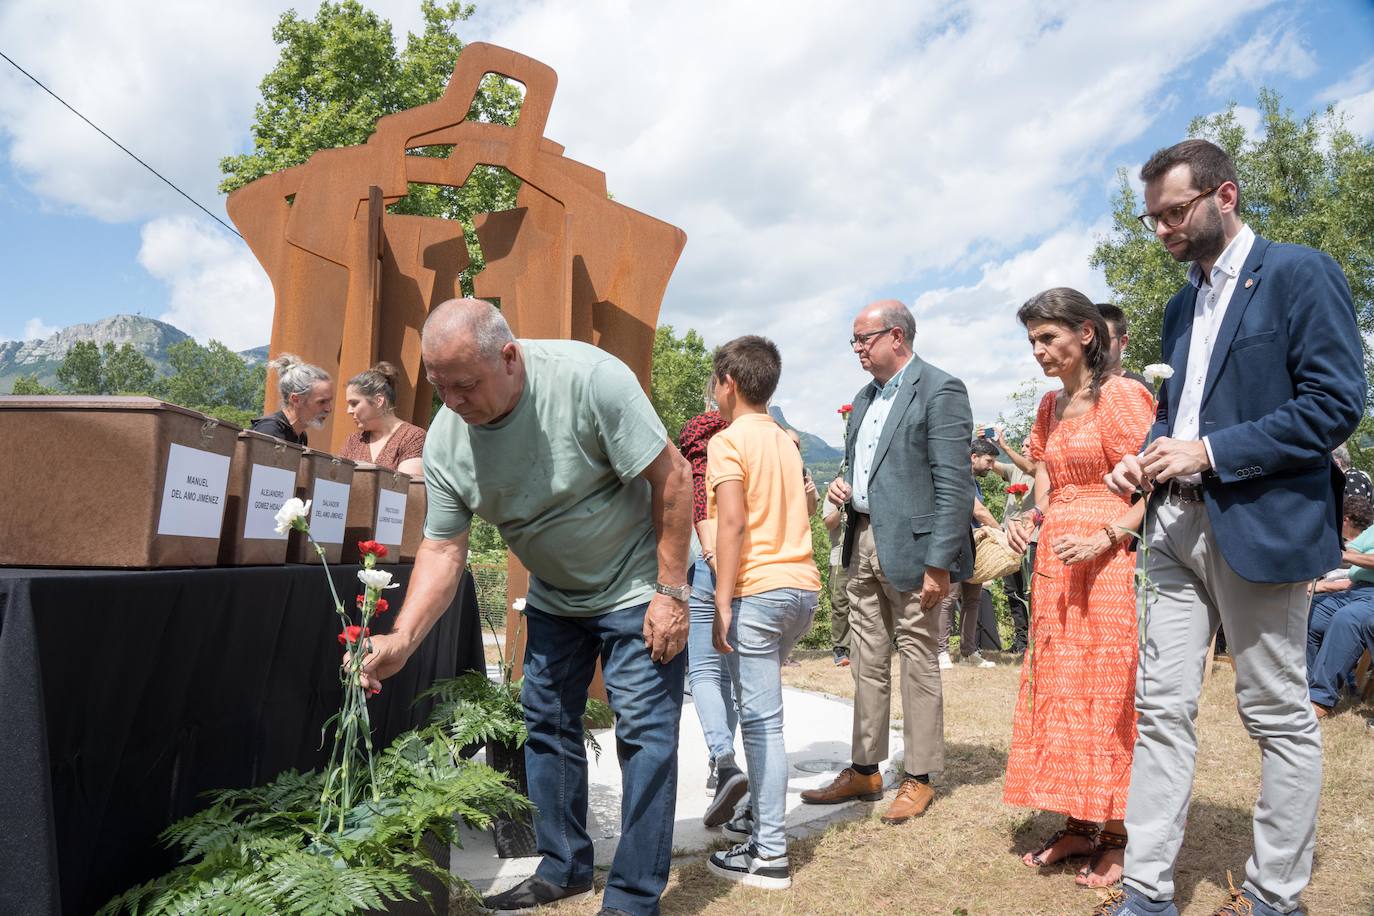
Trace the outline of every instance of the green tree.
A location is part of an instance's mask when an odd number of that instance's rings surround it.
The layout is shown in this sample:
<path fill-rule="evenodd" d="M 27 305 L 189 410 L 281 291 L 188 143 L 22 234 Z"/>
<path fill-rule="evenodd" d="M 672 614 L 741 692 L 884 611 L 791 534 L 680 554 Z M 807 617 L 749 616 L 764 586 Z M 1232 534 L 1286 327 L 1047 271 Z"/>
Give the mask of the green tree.
<path fill-rule="evenodd" d="M 103 346 L 102 387 L 104 394 L 147 394 L 153 390 L 157 375 L 156 370 L 152 363 L 129 343 L 124 343 L 117 350 L 112 342 Z"/>
<path fill-rule="evenodd" d="M 690 418 L 702 412 L 704 386 L 712 371 L 712 355 L 699 334 L 690 328 L 681 338 L 676 335 L 671 324 L 657 327 L 654 340 L 651 385 L 651 400 L 672 441 L 676 442 L 683 426 Z"/>
<path fill-rule="evenodd" d="M 1374 334 L 1374 144 L 1351 133 L 1332 108 L 1297 119 L 1274 91 L 1261 90 L 1258 100 L 1262 132 L 1250 137 L 1235 116 L 1234 105 L 1218 115 L 1193 118 L 1186 134 L 1212 140 L 1232 155 L 1240 181 L 1243 219 L 1259 234 L 1276 241 L 1303 244 L 1326 252 L 1340 264 L 1349 282 L 1362 335 Z M 1103 269 L 1114 299 L 1128 313 L 1132 343 L 1125 362 L 1136 369 L 1160 359 L 1160 334 L 1165 303 L 1186 280 L 1186 266 L 1177 263 L 1135 217 L 1143 208 L 1123 169 L 1113 205 L 1113 230 L 1095 247 L 1092 264 Z M 1366 344 L 1366 371 L 1374 367 Z"/>
<path fill-rule="evenodd" d="M 13 382 L 11 394 L 18 396 L 44 396 L 56 394 L 55 390 L 41 384 L 38 379 L 37 375 L 21 375 Z"/>
<path fill-rule="evenodd" d="M 168 351 L 168 360 L 174 372 L 157 383 L 154 393 L 168 401 L 238 422 L 246 415 L 249 420 L 262 411 L 266 366 L 250 367 L 242 358 L 221 343 L 213 340 L 205 347 L 190 338 L 172 345 Z M 233 412 L 223 413 L 226 408 Z"/>
<path fill-rule="evenodd" d="M 100 347 L 92 341 L 78 341 L 68 350 L 56 372 L 58 384 L 64 393 L 73 394 L 99 395 L 104 393 L 102 357 Z"/>
<path fill-rule="evenodd" d="M 446 87 L 463 46 L 454 29 L 474 12 L 472 4 L 421 0 L 424 26 L 420 34 L 408 33 L 404 48 L 397 52 L 390 23 L 355 0 L 325 1 L 312 20 L 287 10 L 273 29 L 273 39 L 281 48 L 277 64 L 260 85 L 262 100 L 257 106 L 252 127 L 253 151 L 221 159 L 221 191 L 229 192 L 267 174 L 305 162 L 318 150 L 365 143 L 379 118 L 436 100 Z M 514 208 L 519 181 L 500 168 L 479 167 L 463 188 L 411 185 L 408 197 L 389 208 L 393 212 L 454 219 L 462 222 L 473 264 L 461 277 L 464 291 L 471 294 L 471 277 L 484 265 L 472 222 L 473 214 Z M 519 85 L 490 73 L 484 80 L 467 117 L 492 123 L 515 124 L 523 97 Z M 426 147 L 413 154 L 447 156 L 447 147 Z"/>

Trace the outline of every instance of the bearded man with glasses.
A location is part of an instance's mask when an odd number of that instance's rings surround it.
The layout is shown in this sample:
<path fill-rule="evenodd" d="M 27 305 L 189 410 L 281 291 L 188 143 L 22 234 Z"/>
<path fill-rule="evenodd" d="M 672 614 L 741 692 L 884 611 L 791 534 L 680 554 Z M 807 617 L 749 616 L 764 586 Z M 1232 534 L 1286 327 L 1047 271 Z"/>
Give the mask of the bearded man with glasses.
<path fill-rule="evenodd" d="M 847 514 L 841 561 L 846 568 L 851 630 L 850 667 L 856 681 L 851 762 L 828 787 L 801 792 L 803 803 L 834 804 L 856 799 L 875 801 L 883 797 L 882 763 L 887 759 L 891 693 L 891 659 L 894 634 L 900 658 L 905 773 L 893 802 L 881 819 L 895 825 L 924 813 L 935 797 L 928 776 L 944 767 L 942 688 L 937 658 L 939 607 L 953 582 L 967 578 L 973 568 L 969 523 L 973 502 L 973 484 L 967 449 L 972 436 L 971 410 L 964 383 L 913 354 L 914 318 L 903 303 L 888 299 L 868 305 L 855 320 L 850 345 L 873 380 L 855 396 L 845 444 L 845 476 L 831 483 L 826 499 Z"/>
<path fill-rule="evenodd" d="M 1329 453 L 1353 432 L 1363 412 L 1366 385 L 1360 337 L 1348 284 L 1338 265 L 1322 251 L 1261 239 L 1240 219 L 1240 190 L 1234 166 L 1224 151 L 1205 140 L 1188 140 L 1155 153 L 1141 171 L 1148 211 L 1139 218 L 1178 262 L 1191 262 L 1187 283 L 1166 305 L 1162 329 L 1162 360 L 1174 370 L 1160 391 L 1156 420 L 1141 454 L 1125 456 L 1105 481 L 1121 496 L 1141 492 L 1147 500 L 1148 555 L 1140 560 L 1152 586 L 1141 595 L 1143 634 L 1136 684 L 1137 734 L 1126 814 L 1125 887 L 1096 908 L 1104 916 L 1176 915 L 1174 869 L 1183 839 L 1197 751 L 1195 721 L 1206 655 L 1219 623 L 1224 626 L 1235 669 L 1239 716 L 1261 750 L 1261 788 L 1254 814 L 1254 851 L 1245 866 L 1245 881 L 1215 913 L 1272 916 L 1300 911 L 1298 897 L 1310 879 L 1322 766 L 1321 735 L 1308 695 L 1305 666 L 1309 582 L 1341 563 L 1340 512 L 1343 480 Z"/>

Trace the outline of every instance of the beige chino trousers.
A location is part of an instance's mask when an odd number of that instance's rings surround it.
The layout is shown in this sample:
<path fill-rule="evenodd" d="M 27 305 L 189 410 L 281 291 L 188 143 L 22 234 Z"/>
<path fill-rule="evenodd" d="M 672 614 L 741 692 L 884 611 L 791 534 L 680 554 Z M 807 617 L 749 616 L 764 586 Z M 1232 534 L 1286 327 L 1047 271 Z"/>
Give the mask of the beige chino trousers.
<path fill-rule="evenodd" d="M 893 587 L 880 568 L 869 518 L 860 514 L 848 569 L 847 593 L 850 603 L 851 665 L 856 687 L 852 742 L 853 763 L 864 765 L 882 764 L 888 758 L 891 699 L 891 659 L 894 634 L 900 659 L 900 682 L 904 728 L 904 770 L 916 776 L 941 771 L 944 765 L 942 690 L 937 654 L 938 608 L 921 609 L 918 590 L 902 592 Z"/>

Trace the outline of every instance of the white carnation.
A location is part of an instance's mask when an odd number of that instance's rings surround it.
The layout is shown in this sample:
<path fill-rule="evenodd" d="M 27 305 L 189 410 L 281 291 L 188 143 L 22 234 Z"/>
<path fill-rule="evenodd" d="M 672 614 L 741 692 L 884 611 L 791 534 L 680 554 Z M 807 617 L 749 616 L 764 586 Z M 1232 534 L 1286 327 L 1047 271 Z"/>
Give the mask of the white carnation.
<path fill-rule="evenodd" d="M 1158 364 L 1151 364 L 1145 367 L 1142 373 L 1147 380 L 1154 384 L 1158 385 L 1162 380 L 1166 380 L 1172 377 L 1174 373 L 1173 368 L 1167 364 L 1160 363 Z"/>
<path fill-rule="evenodd" d="M 526 598 L 517 598 L 512 603 L 512 609 L 517 612 L 522 613 L 525 611 L 526 605 Z"/>
<path fill-rule="evenodd" d="M 304 520 L 309 517 L 311 504 L 310 500 L 303 501 L 296 497 L 291 497 L 282 506 L 275 516 L 277 534 L 285 534 L 290 529 L 294 527 L 304 531 L 307 526 Z"/>
<path fill-rule="evenodd" d="M 391 584 L 392 574 L 388 571 L 377 569 L 362 569 L 357 574 L 359 580 L 368 588 L 378 590 L 399 587 Z"/>

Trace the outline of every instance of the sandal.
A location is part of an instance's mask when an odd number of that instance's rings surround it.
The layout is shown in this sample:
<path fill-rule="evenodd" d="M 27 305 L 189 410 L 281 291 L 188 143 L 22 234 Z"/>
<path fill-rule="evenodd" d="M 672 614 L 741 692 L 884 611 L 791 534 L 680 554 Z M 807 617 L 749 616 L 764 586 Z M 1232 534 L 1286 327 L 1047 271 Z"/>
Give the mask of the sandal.
<path fill-rule="evenodd" d="M 1119 875 L 1114 881 L 1102 883 L 1092 883 L 1094 874 L 1099 867 L 1103 859 L 1108 853 L 1126 849 L 1128 835 L 1103 829 L 1097 835 L 1094 851 L 1088 864 L 1079 870 L 1075 878 L 1077 885 L 1092 888 L 1108 888 L 1116 886 L 1121 880 Z"/>
<path fill-rule="evenodd" d="M 1094 822 L 1067 817 L 1064 827 L 1053 834 L 1044 842 L 1039 850 L 1030 855 L 1027 865 L 1033 867 L 1045 867 L 1061 862 L 1091 854 L 1091 850 L 1083 852 L 1066 854 L 1051 861 L 1046 861 L 1046 856 L 1059 841 L 1069 837 L 1082 837 L 1090 840 L 1090 845 L 1099 832 L 1099 825 Z"/>

